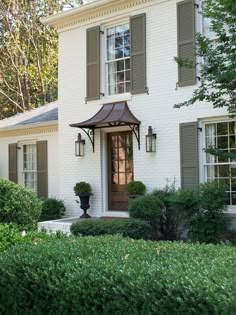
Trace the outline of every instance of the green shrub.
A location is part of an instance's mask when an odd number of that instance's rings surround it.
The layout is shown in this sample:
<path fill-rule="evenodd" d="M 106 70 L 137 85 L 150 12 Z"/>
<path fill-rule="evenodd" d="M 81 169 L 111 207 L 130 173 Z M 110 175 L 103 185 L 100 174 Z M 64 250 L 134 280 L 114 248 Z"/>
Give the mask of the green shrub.
<path fill-rule="evenodd" d="M 43 242 L 33 245 L 26 244 L 11 248 L 0 255 L 0 314 L 56 314 L 60 315 L 79 314 L 91 315 L 96 314 L 132 315 L 147 314 L 187 314 L 191 315 L 202 314 L 211 314 L 232 315 L 236 314 L 235 290 L 236 276 L 236 248 L 224 245 L 206 245 L 165 242 L 158 242 L 136 241 L 120 237 L 109 236 L 101 237 L 87 237 L 75 239 L 70 238 Z"/>
<path fill-rule="evenodd" d="M 112 235 L 116 234 L 120 234 L 125 237 L 129 237 L 135 239 L 150 239 L 151 233 L 151 226 L 147 222 L 139 220 L 132 219 L 112 220 L 108 220 L 90 219 L 88 220 L 82 220 L 72 224 L 71 229 L 72 234 L 76 235 L 89 236 L 94 236 L 108 234 Z"/>
<path fill-rule="evenodd" d="M 192 215 L 197 212 L 198 206 L 198 200 L 196 192 L 190 190 L 180 189 L 176 190 L 173 186 L 167 186 L 163 189 L 154 190 L 152 194 L 156 196 L 161 200 L 164 205 L 164 208 L 161 214 L 160 219 L 160 230 L 163 239 L 172 240 L 181 239 L 186 231 L 190 220 Z"/>
<path fill-rule="evenodd" d="M 159 239 L 160 237 L 160 220 L 164 206 L 163 204 L 158 197 L 155 196 L 150 194 L 151 195 L 148 195 L 142 196 L 132 200 L 130 200 L 128 208 L 129 212 L 131 218 L 139 219 L 148 221 L 151 224 L 152 228 L 152 234 L 151 239 Z"/>
<path fill-rule="evenodd" d="M 219 186 L 218 184 L 213 182 L 202 184 L 199 187 L 199 208 L 197 212 L 192 216 L 190 221 L 189 232 L 188 234 L 191 240 L 196 241 L 208 243 L 215 243 L 226 240 L 229 236 L 229 228 L 230 226 L 228 218 L 224 215 L 225 206 L 227 199 L 227 195 L 223 186 Z"/>
<path fill-rule="evenodd" d="M 51 236 L 45 233 L 41 232 L 29 231 L 31 232 L 20 231 L 17 227 L 16 225 L 8 224 L 0 224 L 0 252 L 5 250 L 14 245 L 24 243 L 37 243 L 43 240 L 47 240 L 55 236 L 53 235 Z"/>
<path fill-rule="evenodd" d="M 48 198 L 43 200 L 42 208 L 42 212 L 39 221 L 43 221 L 60 219 L 62 218 L 66 210 L 63 200 L 61 200 L 54 198 Z"/>
<path fill-rule="evenodd" d="M 144 195 L 146 191 L 146 186 L 142 183 L 144 182 L 138 181 L 130 181 L 132 182 L 128 183 L 127 188 L 129 195 Z"/>
<path fill-rule="evenodd" d="M 129 213 L 132 218 L 140 219 L 144 220 L 153 221 L 158 221 L 161 214 L 163 208 L 163 204 L 158 197 L 151 195 L 145 195 L 147 196 L 142 196 L 129 202 Z"/>
<path fill-rule="evenodd" d="M 0 222 L 5 223 L 12 223 L 17 224 L 19 228 L 28 230 L 32 229 L 36 229 L 38 220 L 41 213 L 42 206 L 42 202 L 37 198 L 36 194 L 32 191 L 14 183 L 4 179 L 0 179 Z"/>
<path fill-rule="evenodd" d="M 83 182 L 78 182 L 74 187 L 75 196 L 76 195 L 87 193 L 91 193 L 92 189 L 91 190 L 91 185 L 89 183 Z"/>

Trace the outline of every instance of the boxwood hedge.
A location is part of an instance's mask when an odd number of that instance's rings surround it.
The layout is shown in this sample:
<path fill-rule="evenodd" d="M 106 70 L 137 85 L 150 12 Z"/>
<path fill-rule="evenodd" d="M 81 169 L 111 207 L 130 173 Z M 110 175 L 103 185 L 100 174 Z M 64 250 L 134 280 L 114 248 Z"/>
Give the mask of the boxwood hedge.
<path fill-rule="evenodd" d="M 131 219 L 110 220 L 92 219 L 87 220 L 81 220 L 71 225 L 71 230 L 72 234 L 76 235 L 87 236 L 95 236 L 108 234 L 111 235 L 120 234 L 125 237 L 128 237 L 136 239 L 150 239 L 151 235 L 151 226 L 146 222 L 141 220 Z"/>
<path fill-rule="evenodd" d="M 236 314 L 236 272 L 236 248 L 228 245 L 206 245 L 164 242 L 137 241 L 117 236 L 100 236 L 102 237 L 67 238 L 33 244 L 22 245 L 11 248 L 0 255 L 0 313 L 5 314 L 92 314 L 192 314 Z"/>

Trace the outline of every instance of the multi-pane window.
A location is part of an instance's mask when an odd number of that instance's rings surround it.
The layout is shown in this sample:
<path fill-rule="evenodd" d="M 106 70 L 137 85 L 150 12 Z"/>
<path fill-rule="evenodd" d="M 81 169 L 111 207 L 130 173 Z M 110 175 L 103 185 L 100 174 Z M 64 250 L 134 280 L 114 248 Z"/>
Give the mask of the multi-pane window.
<path fill-rule="evenodd" d="M 129 23 L 113 27 L 107 29 L 106 34 L 106 41 L 107 39 L 106 48 L 106 61 L 107 85 L 108 95 L 120 94 L 130 92 L 130 36 Z"/>
<path fill-rule="evenodd" d="M 36 144 L 24 144 L 23 147 L 23 182 L 24 186 L 33 190 L 36 192 L 37 190 L 37 163 L 36 148 Z"/>
<path fill-rule="evenodd" d="M 225 122 L 206 124 L 205 129 L 205 144 L 206 148 L 212 146 L 217 149 L 219 149 L 223 153 L 218 156 L 206 153 L 205 166 L 205 176 L 208 181 L 217 181 L 217 182 L 225 185 L 228 196 L 228 204 L 236 205 L 236 121 L 231 121 L 229 122 Z"/>

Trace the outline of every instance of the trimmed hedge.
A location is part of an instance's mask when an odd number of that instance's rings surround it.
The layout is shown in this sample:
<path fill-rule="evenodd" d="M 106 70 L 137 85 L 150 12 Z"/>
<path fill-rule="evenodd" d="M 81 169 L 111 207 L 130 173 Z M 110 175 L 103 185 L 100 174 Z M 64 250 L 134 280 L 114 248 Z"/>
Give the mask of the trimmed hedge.
<path fill-rule="evenodd" d="M 33 191 L 12 182 L 4 179 L 0 179 L 0 222 L 5 223 L 12 223 L 17 224 L 18 227 L 23 230 L 31 230 L 37 228 L 37 223 L 40 216 L 42 207 L 42 203 Z"/>
<path fill-rule="evenodd" d="M 56 314 L 60 315 L 79 314 L 93 315 L 98 314 L 133 314 L 212 314 L 231 315 L 236 314 L 235 286 L 236 280 L 236 248 L 225 245 L 206 245 L 165 242 L 158 242 L 136 241 L 120 237 L 108 236 L 97 237 L 71 238 L 42 242 L 35 245 L 22 245 L 14 247 L 2 253 L 0 257 L 0 314 Z"/>
<path fill-rule="evenodd" d="M 133 219 L 113 220 L 88 219 L 87 219 L 82 221 L 82 220 L 72 224 L 71 229 L 72 234 L 76 235 L 87 236 L 95 236 L 108 234 L 112 235 L 116 234 L 120 234 L 124 237 L 129 237 L 135 239 L 150 239 L 151 235 L 151 226 L 147 222 Z"/>

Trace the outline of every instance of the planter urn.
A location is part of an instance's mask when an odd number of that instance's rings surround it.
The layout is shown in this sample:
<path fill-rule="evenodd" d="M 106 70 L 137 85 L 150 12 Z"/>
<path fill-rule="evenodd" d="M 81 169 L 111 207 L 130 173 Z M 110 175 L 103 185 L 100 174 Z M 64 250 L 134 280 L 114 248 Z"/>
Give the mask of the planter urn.
<path fill-rule="evenodd" d="M 91 218 L 91 217 L 88 213 L 87 215 L 87 211 L 90 207 L 89 200 L 90 200 L 90 196 L 94 194 L 91 193 L 80 193 L 82 194 L 77 194 L 78 198 L 79 196 L 80 202 L 78 200 L 77 203 L 80 203 L 80 208 L 85 212 L 79 217 L 81 218 L 88 219 L 86 218 Z"/>

